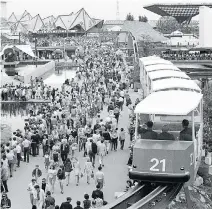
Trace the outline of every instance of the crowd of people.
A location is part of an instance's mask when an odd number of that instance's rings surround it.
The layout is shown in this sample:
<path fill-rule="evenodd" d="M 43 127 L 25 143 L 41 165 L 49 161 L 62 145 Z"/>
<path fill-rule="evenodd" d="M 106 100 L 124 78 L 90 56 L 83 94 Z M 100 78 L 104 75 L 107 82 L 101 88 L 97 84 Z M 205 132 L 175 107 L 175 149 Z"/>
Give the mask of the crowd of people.
<path fill-rule="evenodd" d="M 174 53 L 170 53 L 166 52 L 168 53 L 162 53 L 161 56 L 162 58 L 170 60 L 212 60 L 212 53 L 208 52 L 209 53 L 196 53 L 198 52 L 192 53 L 186 52 Z"/>
<path fill-rule="evenodd" d="M 127 67 L 124 58 L 116 55 L 116 51 L 113 46 L 108 46 L 103 48 L 97 39 L 88 39 L 78 38 L 80 46 L 85 46 L 83 53 L 78 53 L 75 55 L 82 60 L 81 67 L 77 70 L 75 78 L 71 80 L 67 79 L 60 89 L 49 87 L 44 84 L 42 79 L 37 79 L 31 82 L 26 91 L 26 87 L 18 86 L 13 90 L 7 85 L 1 93 L 3 100 L 14 99 L 40 98 L 50 100 L 50 103 L 41 104 L 37 109 L 31 109 L 28 118 L 22 131 L 18 130 L 13 133 L 13 137 L 5 144 L 1 144 L 1 152 L 2 156 L 1 167 L 1 175 L 2 207 L 10 208 L 11 203 L 6 194 L 9 190 L 7 183 L 8 178 L 13 176 L 16 170 L 25 163 L 30 163 L 30 156 L 35 157 L 42 154 L 46 172 L 46 174 L 42 172 L 38 164 L 32 172 L 32 180 L 28 188 L 32 208 L 37 209 L 54 209 L 58 208 L 63 209 L 72 208 L 71 203 L 71 197 L 67 197 L 67 201 L 62 203 L 60 207 L 55 203 L 55 199 L 51 196 L 55 191 L 55 182 L 58 181 L 60 192 L 64 194 L 64 182 L 68 187 L 70 183 L 70 173 L 73 172 L 76 186 L 79 186 L 82 177 L 85 176 L 87 184 L 90 184 L 92 177 L 95 181 L 96 188 L 91 195 L 85 193 L 83 202 L 77 201 L 75 208 L 99 208 L 107 203 L 103 195 L 103 190 L 105 182 L 104 169 L 105 164 L 104 159 L 111 152 L 124 149 L 125 141 L 129 132 L 130 140 L 133 140 L 134 132 L 134 126 L 131 122 L 128 132 L 125 127 L 118 128 L 119 118 L 123 110 L 124 105 L 128 106 L 129 110 L 133 112 L 132 102 L 129 93 L 131 74 Z M 85 164 L 81 165 L 76 153 L 78 153 L 87 158 Z M 105 118 L 101 118 L 100 112 L 105 109 L 109 115 Z M 97 166 L 98 170 L 94 171 Z M 22 160 L 22 152 L 24 156 Z"/>

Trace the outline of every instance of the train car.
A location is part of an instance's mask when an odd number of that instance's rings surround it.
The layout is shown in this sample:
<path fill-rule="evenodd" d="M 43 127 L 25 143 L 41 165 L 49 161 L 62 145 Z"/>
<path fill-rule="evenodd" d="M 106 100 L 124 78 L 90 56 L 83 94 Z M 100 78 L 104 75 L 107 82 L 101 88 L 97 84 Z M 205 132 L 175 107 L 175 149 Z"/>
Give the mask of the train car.
<path fill-rule="evenodd" d="M 148 67 L 144 65 L 144 71 L 147 77 L 145 85 L 148 84 L 146 94 L 146 98 L 137 105 L 135 110 L 136 116 L 136 132 L 135 137 L 136 141 L 133 151 L 133 167 L 129 174 L 130 178 L 145 181 L 172 182 L 188 182 L 188 186 L 194 181 L 201 159 L 202 144 L 203 122 L 202 97 L 201 90 L 195 82 L 191 80 L 188 76 L 173 65 L 167 64 L 164 70 L 160 68 L 161 63 L 151 66 L 155 66 L 152 70 L 148 71 Z M 143 114 L 148 115 L 154 124 L 153 130 L 159 134 L 161 133 L 164 125 L 167 127 L 175 140 L 155 140 L 142 138 L 142 134 L 140 131 L 142 128 L 143 119 Z M 190 136 L 189 141 L 179 141 L 179 135 L 182 128 L 182 120 L 188 120 L 192 131 L 192 136 Z M 164 62 L 154 58 L 151 62 Z M 148 60 L 149 64 L 151 59 Z M 147 61 L 142 61 L 146 63 Z"/>
<path fill-rule="evenodd" d="M 130 178 L 136 180 L 153 182 L 151 181 L 160 182 L 187 182 L 188 185 L 192 184 L 195 178 L 198 168 L 200 164 L 202 147 L 202 133 L 203 129 L 202 108 L 202 94 L 197 92 L 173 90 L 169 91 L 165 91 L 155 92 L 151 94 L 137 105 L 135 110 L 136 116 L 136 141 L 133 150 L 133 166 L 129 173 Z M 153 130 L 159 134 L 161 131 L 161 126 L 164 124 L 168 124 L 171 130 L 169 131 L 175 138 L 175 140 L 164 140 L 142 139 L 138 129 L 140 125 L 139 118 L 140 114 L 160 115 L 160 121 L 154 120 Z M 192 129 L 192 141 L 179 141 L 179 134 L 182 129 L 180 126 L 182 119 L 189 119 Z M 200 120 L 195 121 L 195 115 L 200 117 Z"/>
<path fill-rule="evenodd" d="M 140 72 L 140 79 L 142 88 L 144 93 L 144 97 L 146 97 L 149 93 L 147 88 L 148 88 L 149 77 L 148 75 L 150 72 L 164 70 L 180 71 L 180 69 L 175 66 L 169 61 L 162 59 L 158 57 L 150 57 L 150 59 L 145 58 L 147 59 L 142 58 L 139 60 Z"/>

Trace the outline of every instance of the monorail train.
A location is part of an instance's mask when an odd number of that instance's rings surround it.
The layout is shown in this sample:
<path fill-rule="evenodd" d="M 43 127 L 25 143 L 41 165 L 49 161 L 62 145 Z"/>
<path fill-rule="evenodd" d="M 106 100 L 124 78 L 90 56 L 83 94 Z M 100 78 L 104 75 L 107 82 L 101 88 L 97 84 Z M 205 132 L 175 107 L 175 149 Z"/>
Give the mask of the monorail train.
<path fill-rule="evenodd" d="M 129 178 L 143 181 L 168 182 L 184 182 L 188 185 L 192 184 L 195 179 L 200 163 L 202 151 L 203 119 L 203 105 L 201 89 L 199 87 L 190 77 L 180 70 L 169 61 L 160 58 L 155 56 L 145 57 L 140 59 L 140 69 L 141 83 L 144 94 L 144 99 L 135 107 L 136 120 L 135 144 L 133 150 L 133 159 L 132 168 L 129 172 Z M 175 140 L 164 140 L 146 139 L 141 137 L 140 128 L 144 124 L 143 117 L 144 115 L 148 115 L 149 120 L 153 121 L 153 131 L 160 133 L 164 125 L 168 126 L 169 132 L 173 135 Z M 180 131 L 182 130 L 182 120 L 188 120 L 192 131 L 192 135 L 189 141 L 185 141 L 179 140 Z"/>

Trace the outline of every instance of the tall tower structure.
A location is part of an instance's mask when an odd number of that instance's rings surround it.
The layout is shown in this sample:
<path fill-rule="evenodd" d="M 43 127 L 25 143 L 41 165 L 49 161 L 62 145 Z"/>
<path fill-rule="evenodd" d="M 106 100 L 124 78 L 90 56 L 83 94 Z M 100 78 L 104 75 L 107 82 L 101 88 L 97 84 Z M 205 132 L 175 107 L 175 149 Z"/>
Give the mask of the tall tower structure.
<path fill-rule="evenodd" d="M 116 20 L 119 20 L 120 19 L 119 14 L 119 0 L 117 0 L 117 7 L 116 16 Z"/>
<path fill-rule="evenodd" d="M 7 1 L 3 0 L 1 1 L 1 5 L 0 14 L 1 14 L 0 17 L 6 19 L 7 19 Z"/>

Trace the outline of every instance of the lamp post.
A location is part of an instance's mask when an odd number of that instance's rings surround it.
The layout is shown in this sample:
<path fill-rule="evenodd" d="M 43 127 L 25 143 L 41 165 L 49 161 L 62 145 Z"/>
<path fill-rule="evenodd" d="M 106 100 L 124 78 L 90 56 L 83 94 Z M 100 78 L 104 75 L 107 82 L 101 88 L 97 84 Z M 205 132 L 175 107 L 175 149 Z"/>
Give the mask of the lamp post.
<path fill-rule="evenodd" d="M 35 63 L 36 61 L 36 68 L 37 66 L 37 38 L 35 33 L 35 52 L 36 56 L 35 61 L 36 59 Z"/>

